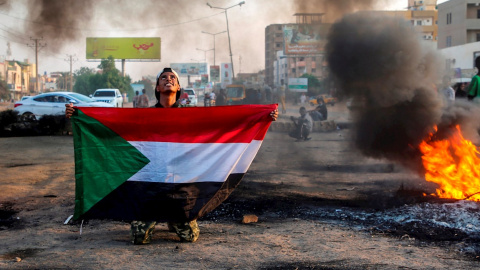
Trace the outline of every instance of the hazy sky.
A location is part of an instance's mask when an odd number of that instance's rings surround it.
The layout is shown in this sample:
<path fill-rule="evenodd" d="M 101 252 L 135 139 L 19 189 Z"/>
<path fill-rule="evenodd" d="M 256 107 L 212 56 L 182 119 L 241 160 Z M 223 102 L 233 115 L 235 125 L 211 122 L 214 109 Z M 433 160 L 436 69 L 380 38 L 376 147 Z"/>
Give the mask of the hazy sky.
<path fill-rule="evenodd" d="M 67 72 L 70 70 L 69 55 L 74 55 L 73 71 L 83 66 L 96 67 L 99 62 L 87 62 L 85 58 L 85 45 L 86 37 L 160 37 L 162 41 L 162 60 L 158 62 L 126 62 L 126 72 L 134 80 L 140 79 L 142 75 L 156 75 L 160 69 L 172 63 L 203 62 L 206 53 L 197 49 L 205 50 L 213 49 L 213 36 L 201 33 L 203 31 L 215 33 L 227 30 L 225 16 L 222 10 L 209 8 L 205 3 L 209 2 L 212 6 L 227 8 L 236 4 L 241 0 L 191 0 L 161 1 L 149 0 L 145 1 L 109 0 L 90 1 L 55 0 L 11 0 L 0 6 L 0 56 L 7 56 L 7 42 L 10 42 L 11 54 L 10 59 L 35 61 L 34 48 L 26 46 L 35 44 L 30 38 L 44 38 L 40 42 L 47 45 L 39 52 L 39 73 L 59 71 Z M 320 12 L 328 14 L 339 12 L 350 12 L 360 9 L 404 9 L 407 5 L 407 0 L 283 0 L 245 0 L 245 4 L 240 7 L 236 6 L 228 10 L 228 17 L 235 72 L 257 72 L 264 69 L 264 34 L 266 25 L 278 23 L 294 23 L 296 18 L 292 15 L 297 12 Z M 216 64 L 230 62 L 227 33 L 216 35 Z M 207 51 L 206 58 L 209 65 L 213 65 L 213 51 Z M 330 2 L 336 9 L 325 8 L 324 2 Z M 62 4 L 52 7 L 47 6 L 56 2 Z M 298 10 L 309 4 L 308 10 Z M 121 65 L 117 62 L 117 68 L 121 70 Z M 360 7 L 355 7 L 360 3 L 364 4 Z"/>

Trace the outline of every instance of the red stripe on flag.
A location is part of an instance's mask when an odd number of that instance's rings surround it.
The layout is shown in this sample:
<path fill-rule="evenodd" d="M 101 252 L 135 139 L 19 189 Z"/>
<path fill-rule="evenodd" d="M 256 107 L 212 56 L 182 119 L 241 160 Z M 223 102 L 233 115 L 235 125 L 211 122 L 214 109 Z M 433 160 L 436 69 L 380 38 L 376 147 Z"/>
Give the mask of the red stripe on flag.
<path fill-rule="evenodd" d="M 272 120 L 269 114 L 278 107 L 276 103 L 269 105 L 250 105 L 207 107 L 165 108 L 120 108 L 78 107 L 82 112 L 102 123 L 128 141 L 147 141 L 193 143 L 248 143 L 254 140 L 263 140 Z"/>

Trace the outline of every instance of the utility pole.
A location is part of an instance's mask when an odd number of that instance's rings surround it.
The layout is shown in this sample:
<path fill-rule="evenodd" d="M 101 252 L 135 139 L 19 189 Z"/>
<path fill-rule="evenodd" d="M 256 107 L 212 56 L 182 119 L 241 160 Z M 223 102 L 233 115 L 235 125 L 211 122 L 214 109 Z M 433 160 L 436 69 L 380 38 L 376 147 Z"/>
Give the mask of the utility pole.
<path fill-rule="evenodd" d="M 73 83 L 72 70 L 72 66 L 73 62 L 77 61 L 79 59 L 74 59 L 72 58 L 76 56 L 77 55 L 67 55 L 68 59 L 65 59 L 65 61 L 69 61 L 70 63 L 70 72 L 69 76 L 70 80 L 70 86 L 69 88 L 70 92 L 73 92 Z M 67 88 L 65 84 L 65 89 Z"/>
<path fill-rule="evenodd" d="M 43 36 L 42 38 L 38 38 L 34 39 L 35 38 L 29 38 L 34 41 L 34 44 L 27 44 L 27 46 L 36 48 L 35 49 L 35 74 L 36 79 L 35 88 L 35 93 L 39 93 L 40 89 L 39 88 L 39 82 L 40 80 L 38 72 L 38 56 L 39 48 L 44 47 L 48 44 L 44 43 L 42 45 L 39 41 L 43 39 Z"/>
<path fill-rule="evenodd" d="M 242 58 L 240 54 L 239 59 L 239 73 L 241 73 L 241 66 Z"/>

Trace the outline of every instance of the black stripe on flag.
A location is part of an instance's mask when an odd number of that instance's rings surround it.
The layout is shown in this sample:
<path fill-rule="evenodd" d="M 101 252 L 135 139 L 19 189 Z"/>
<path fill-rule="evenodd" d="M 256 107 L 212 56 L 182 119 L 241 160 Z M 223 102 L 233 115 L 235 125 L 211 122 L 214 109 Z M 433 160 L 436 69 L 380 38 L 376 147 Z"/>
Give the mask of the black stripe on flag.
<path fill-rule="evenodd" d="M 128 221 L 135 220 L 164 222 L 169 221 L 181 222 L 193 220 L 203 216 L 214 209 L 226 199 L 240 182 L 245 173 L 230 174 L 225 182 L 208 182 L 186 183 L 175 184 L 167 183 L 132 181 L 127 181 L 121 185 L 97 203 L 88 211 L 79 218 L 83 219 L 107 219 Z"/>

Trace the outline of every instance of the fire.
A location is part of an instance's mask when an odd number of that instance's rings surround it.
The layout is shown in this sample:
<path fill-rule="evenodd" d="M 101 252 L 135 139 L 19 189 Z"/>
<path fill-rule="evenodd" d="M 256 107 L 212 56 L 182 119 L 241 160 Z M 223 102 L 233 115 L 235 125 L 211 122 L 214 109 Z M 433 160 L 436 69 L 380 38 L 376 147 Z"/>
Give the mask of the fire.
<path fill-rule="evenodd" d="M 479 149 L 471 141 L 464 139 L 459 125 L 457 125 L 453 133 L 448 139 L 435 141 L 432 140 L 433 133 L 425 140 L 419 146 L 422 153 L 423 166 L 425 167 L 425 180 L 439 184 L 437 191 L 437 196 L 441 198 L 464 199 L 475 201 L 480 201 L 480 166 Z"/>
<path fill-rule="evenodd" d="M 471 141 L 464 139 L 460 127 L 457 125 L 453 133 L 448 139 L 435 141 L 432 140 L 433 133 L 419 145 L 422 155 L 423 165 L 426 171 L 425 176 L 425 180 L 439 184 L 439 188 L 436 189 L 437 196 L 441 198 L 466 199 L 476 201 L 480 201 L 480 165 L 479 150 Z"/>

